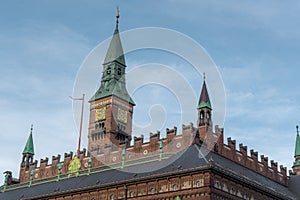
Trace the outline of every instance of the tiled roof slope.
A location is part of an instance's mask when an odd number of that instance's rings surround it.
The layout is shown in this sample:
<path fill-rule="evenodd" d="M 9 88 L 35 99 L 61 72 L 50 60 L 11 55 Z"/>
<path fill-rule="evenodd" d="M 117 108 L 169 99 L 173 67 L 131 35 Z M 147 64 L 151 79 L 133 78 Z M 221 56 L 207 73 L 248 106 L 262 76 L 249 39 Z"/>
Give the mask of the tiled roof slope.
<path fill-rule="evenodd" d="M 55 179 L 44 181 L 45 183 L 37 181 L 33 182 L 32 186 L 30 187 L 26 184 L 13 185 L 7 188 L 6 192 L 0 194 L 0 199 L 7 199 L 11 200 L 20 199 L 41 199 L 56 193 L 64 193 L 72 191 L 78 191 L 86 189 L 100 188 L 104 186 L 114 185 L 158 177 L 164 178 L 163 177 L 195 170 L 199 172 L 202 170 L 208 170 L 230 176 L 255 188 L 259 191 L 272 193 L 276 196 L 283 199 L 297 199 L 297 197 L 284 186 L 269 179 L 224 157 L 212 152 L 208 152 L 196 144 L 194 144 L 187 149 L 161 161 L 155 160 L 148 162 L 137 163 L 130 166 L 125 166 L 123 170 L 106 167 L 101 169 L 101 171 L 93 171 L 92 175 L 83 174 L 77 177 L 69 178 L 66 177 L 59 181 Z"/>

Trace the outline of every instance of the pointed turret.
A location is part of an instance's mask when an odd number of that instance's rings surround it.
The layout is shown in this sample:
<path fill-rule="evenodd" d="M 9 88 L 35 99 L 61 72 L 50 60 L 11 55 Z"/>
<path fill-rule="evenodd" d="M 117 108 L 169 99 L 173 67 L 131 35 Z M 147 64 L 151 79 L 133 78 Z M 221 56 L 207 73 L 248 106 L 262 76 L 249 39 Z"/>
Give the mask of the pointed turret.
<path fill-rule="evenodd" d="M 109 96 L 113 95 L 118 97 L 134 105 L 136 105 L 128 93 L 126 88 L 125 77 L 125 70 L 126 66 L 124 54 L 118 28 L 120 14 L 119 16 L 119 10 L 117 7 L 116 23 L 116 27 L 114 33 L 109 46 L 107 52 L 103 65 L 103 71 L 100 88 L 98 90 L 95 94 L 90 100 L 90 102 Z"/>
<path fill-rule="evenodd" d="M 200 137 L 201 140 L 203 141 L 207 139 L 207 137 L 208 133 L 212 133 L 212 108 L 209 97 L 205 80 L 205 73 L 204 75 L 204 79 L 200 96 L 197 109 L 198 109 L 198 130 Z"/>
<path fill-rule="evenodd" d="M 293 168 L 294 173 L 298 175 L 300 175 L 300 140 L 299 131 L 299 127 L 297 124 L 296 129 L 296 133 L 297 131 L 296 137 L 295 152 L 294 156 L 295 160 L 295 161 L 292 168 Z"/>
<path fill-rule="evenodd" d="M 201 94 L 199 99 L 198 108 L 199 109 L 207 107 L 207 108 L 212 109 L 211 102 L 210 104 L 210 99 L 208 93 L 205 80 L 204 80 L 202 88 Z"/>
<path fill-rule="evenodd" d="M 23 157 L 21 165 L 26 168 L 28 168 L 31 163 L 33 163 L 34 150 L 33 139 L 32 133 L 33 131 L 33 126 L 32 124 L 30 134 L 28 138 L 24 149 L 22 155 L 23 153 Z"/>
<path fill-rule="evenodd" d="M 23 155 L 26 154 L 30 154 L 34 155 L 34 149 L 33 140 L 32 133 L 33 127 L 31 127 L 31 131 L 26 143 L 25 147 L 23 151 Z"/>
<path fill-rule="evenodd" d="M 119 10 L 117 7 L 116 23 L 116 27 L 111 41 L 104 61 L 104 64 L 107 64 L 111 62 L 116 61 L 121 64 L 125 66 L 125 60 L 122 46 L 118 28 L 120 14 L 119 16 Z"/>

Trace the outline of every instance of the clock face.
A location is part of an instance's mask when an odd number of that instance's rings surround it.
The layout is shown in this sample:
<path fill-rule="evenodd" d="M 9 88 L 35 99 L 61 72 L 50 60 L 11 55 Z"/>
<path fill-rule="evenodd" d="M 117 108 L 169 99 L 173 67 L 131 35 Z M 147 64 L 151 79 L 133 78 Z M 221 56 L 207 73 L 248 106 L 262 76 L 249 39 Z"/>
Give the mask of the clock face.
<path fill-rule="evenodd" d="M 127 111 L 120 108 L 118 108 L 118 116 L 117 117 L 118 121 L 120 121 L 124 123 L 127 123 Z"/>
<path fill-rule="evenodd" d="M 103 108 L 96 108 L 95 113 L 95 121 L 104 120 L 106 117 L 106 107 L 101 107 Z"/>

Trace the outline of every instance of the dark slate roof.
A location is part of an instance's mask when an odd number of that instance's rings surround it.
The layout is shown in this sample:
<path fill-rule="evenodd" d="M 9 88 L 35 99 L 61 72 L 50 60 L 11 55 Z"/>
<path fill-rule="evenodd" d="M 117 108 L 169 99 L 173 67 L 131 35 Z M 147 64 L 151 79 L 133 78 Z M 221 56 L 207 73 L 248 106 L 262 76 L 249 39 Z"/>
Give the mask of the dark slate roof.
<path fill-rule="evenodd" d="M 185 150 L 174 155 L 167 159 L 166 158 L 161 161 L 157 160 L 145 160 L 141 163 L 127 163 L 127 165 L 123 170 L 106 167 L 96 170 L 90 175 L 83 174 L 77 177 L 69 178 L 63 178 L 58 182 L 54 179 L 50 179 L 45 183 L 35 181 L 31 187 L 28 187 L 28 183 L 24 184 L 13 185 L 9 187 L 6 192 L 0 194 L 0 199 L 7 199 L 11 200 L 18 199 L 30 199 L 34 197 L 36 199 L 41 199 L 43 196 L 55 193 L 62 193 L 74 190 L 80 190 L 86 188 L 98 188 L 102 186 L 114 184 L 114 185 L 136 181 L 157 177 L 157 176 L 162 177 L 172 174 L 184 173 L 185 171 L 200 170 L 215 170 L 216 172 L 228 175 L 255 187 L 260 190 L 270 192 L 276 195 L 282 196 L 286 199 L 297 199 L 295 195 L 290 192 L 288 188 L 273 181 L 217 154 L 212 152 L 209 152 L 195 144 Z M 214 162 L 210 162 L 211 158 Z"/>
<path fill-rule="evenodd" d="M 289 179 L 289 190 L 295 194 L 298 198 L 300 200 L 300 175 L 291 175 Z"/>
<path fill-rule="evenodd" d="M 212 108 L 209 97 L 205 81 L 203 83 L 202 89 L 199 100 L 198 105 L 198 109 L 201 108 L 207 107 L 211 109 L 212 109 Z"/>

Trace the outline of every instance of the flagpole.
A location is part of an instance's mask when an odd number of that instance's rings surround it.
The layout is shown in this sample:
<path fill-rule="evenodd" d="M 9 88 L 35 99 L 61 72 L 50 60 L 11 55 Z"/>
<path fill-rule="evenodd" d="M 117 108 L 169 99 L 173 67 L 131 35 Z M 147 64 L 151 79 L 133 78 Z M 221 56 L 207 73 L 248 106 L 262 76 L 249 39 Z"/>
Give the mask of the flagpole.
<path fill-rule="evenodd" d="M 82 102 L 81 114 L 80 125 L 79 135 L 78 144 L 77 155 L 79 159 L 80 153 L 81 140 L 82 130 L 83 120 L 84 104 L 84 100 L 85 94 L 83 94 L 82 98 L 77 98 L 69 97 L 73 100 L 81 100 Z"/>

